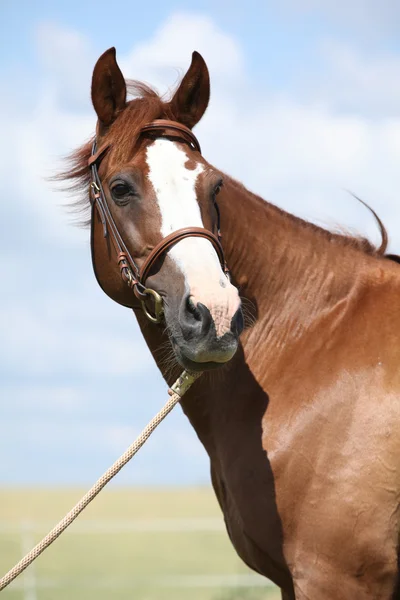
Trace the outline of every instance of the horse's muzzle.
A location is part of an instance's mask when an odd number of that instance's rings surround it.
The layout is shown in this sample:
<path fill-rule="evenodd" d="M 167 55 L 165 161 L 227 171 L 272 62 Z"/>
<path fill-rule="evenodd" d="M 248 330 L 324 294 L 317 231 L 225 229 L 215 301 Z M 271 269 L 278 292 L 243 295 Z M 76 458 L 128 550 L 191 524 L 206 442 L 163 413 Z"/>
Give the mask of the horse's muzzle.
<path fill-rule="evenodd" d="M 194 371 L 201 371 L 219 367 L 230 360 L 238 348 L 238 340 L 243 328 L 243 317 L 240 307 L 231 319 L 229 326 L 223 336 L 217 336 L 214 320 L 209 309 L 203 303 L 194 304 L 190 296 L 186 296 L 182 301 L 179 312 L 179 335 L 172 337 L 172 344 L 178 360 L 184 368 Z"/>

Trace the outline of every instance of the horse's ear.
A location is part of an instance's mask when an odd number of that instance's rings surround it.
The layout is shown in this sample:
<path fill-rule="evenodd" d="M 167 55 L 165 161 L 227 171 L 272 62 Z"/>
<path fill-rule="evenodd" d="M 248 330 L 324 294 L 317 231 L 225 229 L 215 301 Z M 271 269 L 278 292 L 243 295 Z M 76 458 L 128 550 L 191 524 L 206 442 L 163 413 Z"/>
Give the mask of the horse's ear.
<path fill-rule="evenodd" d="M 99 120 L 100 129 L 108 127 L 115 119 L 118 114 L 126 105 L 126 86 L 124 78 L 116 60 L 116 49 L 112 47 L 102 54 L 95 65 L 92 78 L 91 94 L 92 102 Z"/>
<path fill-rule="evenodd" d="M 210 91 L 210 84 L 208 68 L 204 60 L 200 54 L 195 51 L 192 55 L 192 61 L 190 66 L 180 85 L 170 103 L 171 111 L 176 120 L 191 128 L 197 124 L 203 115 L 209 103 Z"/>

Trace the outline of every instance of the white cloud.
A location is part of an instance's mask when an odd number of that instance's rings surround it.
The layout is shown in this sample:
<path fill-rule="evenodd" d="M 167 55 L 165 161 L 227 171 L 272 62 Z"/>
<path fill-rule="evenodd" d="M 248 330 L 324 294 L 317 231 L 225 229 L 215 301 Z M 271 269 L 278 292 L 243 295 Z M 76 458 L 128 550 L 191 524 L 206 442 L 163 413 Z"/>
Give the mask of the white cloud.
<path fill-rule="evenodd" d="M 357 47 L 330 37 L 320 41 L 317 49 L 318 53 L 324 64 L 324 73 L 316 78 L 315 73 L 303 75 L 302 80 L 297 82 L 297 89 L 300 95 L 309 103 L 322 104 L 345 113 L 350 113 L 369 118 L 388 118 L 392 116 L 400 117 L 400 55 L 375 50 L 362 51 Z"/>
<path fill-rule="evenodd" d="M 40 58 L 38 76 L 28 101 L 16 103 L 11 93 L 0 98 L 0 123 L 3 139 L 7 139 L 7 144 L 0 147 L 0 176 L 3 194 L 10 199 L 4 210 L 27 216 L 34 231 L 54 245 L 82 246 L 83 241 L 87 236 L 77 229 L 70 226 L 72 220 L 62 205 L 66 198 L 55 192 L 56 185 L 46 180 L 64 166 L 61 159 L 91 136 L 95 127 L 90 102 L 90 79 L 94 60 L 91 55 L 89 42 L 84 36 L 53 23 L 46 22 L 38 25 L 35 37 Z M 23 75 L 17 73 L 18 79 L 24 79 Z M 14 82 L 9 81 L 10 90 Z"/>
<path fill-rule="evenodd" d="M 76 110 L 86 110 L 90 108 L 90 96 L 88 83 L 91 77 L 95 56 L 92 45 L 88 39 L 76 31 L 61 26 L 51 21 L 39 23 L 35 33 L 37 48 L 41 62 L 45 69 L 45 79 L 55 95 L 58 104 L 62 107 L 67 106 Z"/>
<path fill-rule="evenodd" d="M 244 68 L 243 54 L 236 40 L 219 28 L 214 21 L 204 14 L 186 13 L 175 13 L 165 21 L 161 27 L 157 29 L 149 41 L 136 45 L 127 57 L 122 57 L 121 64 L 125 76 L 143 80 L 164 91 L 169 87 L 173 88 L 176 82 L 189 66 L 192 53 L 195 49 L 202 54 L 212 73 L 215 84 L 216 80 L 221 84 L 230 85 L 243 76 Z"/>
<path fill-rule="evenodd" d="M 80 113 L 65 111 L 59 108 L 49 88 L 44 88 L 37 99 L 34 114 L 19 115 L 10 120 L 4 111 L 0 120 L 3 135 L 10 142 L 0 149 L 0 177 L 3 183 L 3 193 L 9 200 L 4 209 L 11 212 L 10 216 L 21 215 L 30 219 L 30 228 L 55 245 L 81 246 L 86 237 L 79 229 L 70 227 L 71 219 L 62 203 L 66 203 L 67 198 L 56 192 L 56 186 L 45 179 L 55 174 L 63 166 L 60 158 L 89 138 L 93 125 L 93 120 Z"/>

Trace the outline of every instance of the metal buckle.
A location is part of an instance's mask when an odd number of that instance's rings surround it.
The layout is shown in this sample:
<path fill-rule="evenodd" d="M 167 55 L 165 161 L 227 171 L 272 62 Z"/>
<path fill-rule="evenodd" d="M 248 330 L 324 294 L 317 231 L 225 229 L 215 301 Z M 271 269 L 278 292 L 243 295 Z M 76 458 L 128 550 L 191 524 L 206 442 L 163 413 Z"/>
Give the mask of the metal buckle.
<path fill-rule="evenodd" d="M 95 197 L 97 193 L 99 196 L 101 193 L 100 187 L 98 185 L 95 181 L 92 181 L 90 184 L 90 186 Z"/>
<path fill-rule="evenodd" d="M 149 312 L 144 301 L 141 302 L 142 308 L 145 314 L 149 320 L 153 323 L 157 324 L 161 322 L 164 314 L 163 307 L 163 302 L 161 297 L 156 291 L 149 288 L 145 288 L 142 293 L 153 296 L 154 302 L 154 316 Z"/>

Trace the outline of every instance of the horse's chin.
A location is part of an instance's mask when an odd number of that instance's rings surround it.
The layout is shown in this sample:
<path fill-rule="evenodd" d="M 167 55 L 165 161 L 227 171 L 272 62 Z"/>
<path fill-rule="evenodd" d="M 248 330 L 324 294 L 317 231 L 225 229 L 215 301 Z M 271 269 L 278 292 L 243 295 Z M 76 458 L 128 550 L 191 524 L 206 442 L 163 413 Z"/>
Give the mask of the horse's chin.
<path fill-rule="evenodd" d="M 191 360 L 187 358 L 181 354 L 180 355 L 176 354 L 177 361 L 186 371 L 193 372 L 200 372 L 214 370 L 220 368 L 226 364 L 226 362 L 222 363 L 216 362 L 196 362 Z"/>
<path fill-rule="evenodd" d="M 200 372 L 218 369 L 227 364 L 233 357 L 236 352 L 238 345 L 237 341 L 233 344 L 229 351 L 225 351 L 219 354 L 216 354 L 214 360 L 195 360 L 187 355 L 189 353 L 183 349 L 173 340 L 171 340 L 173 349 L 178 363 L 186 370 L 190 372 Z"/>

